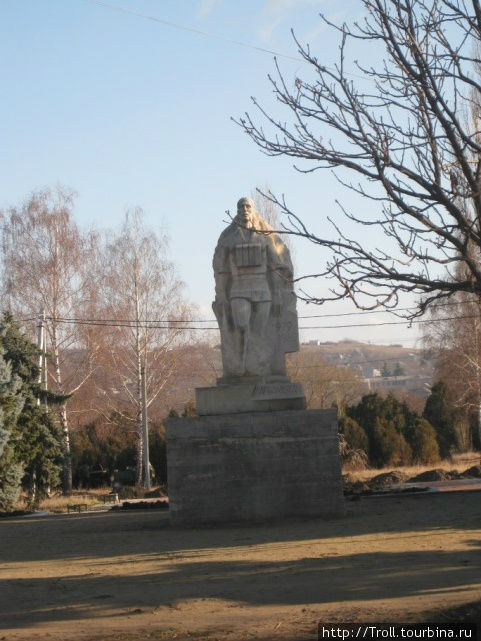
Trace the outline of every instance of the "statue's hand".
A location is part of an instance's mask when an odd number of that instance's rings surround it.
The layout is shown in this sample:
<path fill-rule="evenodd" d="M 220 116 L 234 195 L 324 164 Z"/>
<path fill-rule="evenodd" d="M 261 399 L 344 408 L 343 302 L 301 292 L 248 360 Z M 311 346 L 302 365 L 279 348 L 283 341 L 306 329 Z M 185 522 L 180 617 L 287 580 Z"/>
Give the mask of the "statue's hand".
<path fill-rule="evenodd" d="M 227 301 L 224 297 L 220 298 L 221 297 L 216 297 L 215 301 L 212 304 L 212 308 L 216 317 L 222 316 L 223 315 L 226 308 Z"/>
<path fill-rule="evenodd" d="M 216 296 L 215 303 L 217 305 L 221 307 L 229 303 L 226 297 L 224 296 Z"/>

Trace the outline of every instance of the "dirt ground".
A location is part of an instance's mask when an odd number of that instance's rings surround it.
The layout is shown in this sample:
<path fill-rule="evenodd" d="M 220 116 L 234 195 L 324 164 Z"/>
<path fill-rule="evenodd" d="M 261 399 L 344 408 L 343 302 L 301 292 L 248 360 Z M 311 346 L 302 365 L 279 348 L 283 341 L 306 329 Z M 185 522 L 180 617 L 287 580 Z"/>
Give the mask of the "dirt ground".
<path fill-rule="evenodd" d="M 368 498 L 349 503 L 346 519 L 284 521 L 267 525 L 175 530 L 168 525 L 168 515 L 162 511 L 89 513 L 0 520 L 0 641 L 31 639 L 62 641 L 91 639 L 136 641 L 146 639 L 183 641 L 189 639 L 219 641 L 261 640 L 266 641 L 316 639 L 317 622 L 374 621 L 407 622 L 442 619 L 445 608 L 481 600 L 481 492 L 463 492 Z"/>

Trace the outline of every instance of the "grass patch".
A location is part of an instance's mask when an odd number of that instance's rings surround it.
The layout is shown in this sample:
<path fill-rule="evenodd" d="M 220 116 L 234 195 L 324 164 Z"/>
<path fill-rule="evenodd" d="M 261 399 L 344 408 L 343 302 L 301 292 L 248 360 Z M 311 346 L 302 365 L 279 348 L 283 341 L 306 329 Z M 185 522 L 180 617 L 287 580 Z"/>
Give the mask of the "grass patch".
<path fill-rule="evenodd" d="M 348 473 L 350 478 L 354 481 L 366 482 L 380 474 L 389 472 L 395 469 L 406 474 L 410 477 L 416 476 L 424 472 L 435 468 L 447 471 L 455 471 L 462 472 L 475 465 L 480 464 L 481 460 L 481 456 L 480 452 L 464 452 L 453 456 L 451 460 L 444 460 L 433 464 L 425 465 L 399 466 L 392 466 L 381 468 L 370 468 L 362 470 L 351 470 L 347 467 L 343 469 L 343 473 Z"/>
<path fill-rule="evenodd" d="M 53 513 L 63 513 L 68 511 L 68 505 L 77 504 L 81 503 L 91 507 L 97 506 L 106 502 L 104 498 L 111 493 L 110 487 L 86 490 L 73 490 L 70 496 L 63 496 L 60 491 L 55 491 L 51 496 L 40 501 L 36 509 L 41 510 L 48 510 Z M 146 498 L 160 497 L 165 496 L 162 486 L 152 488 L 148 493 L 144 488 L 130 487 L 123 487 L 118 493 L 119 499 Z M 18 510 L 24 510 L 27 500 L 26 494 L 19 499 Z"/>

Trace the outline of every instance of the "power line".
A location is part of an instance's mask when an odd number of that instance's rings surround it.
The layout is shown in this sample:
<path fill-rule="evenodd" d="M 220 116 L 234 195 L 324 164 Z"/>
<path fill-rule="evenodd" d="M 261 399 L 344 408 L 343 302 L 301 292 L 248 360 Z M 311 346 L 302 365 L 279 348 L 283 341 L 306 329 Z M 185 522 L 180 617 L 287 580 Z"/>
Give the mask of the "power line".
<path fill-rule="evenodd" d="M 415 320 L 393 321 L 384 321 L 376 323 L 364 323 L 345 325 L 323 326 L 315 326 L 299 327 L 299 329 L 334 329 L 357 328 L 362 328 L 367 327 L 376 328 L 382 326 L 388 326 L 408 324 L 408 325 L 429 323 L 455 320 L 479 318 L 479 315 L 467 315 L 465 316 L 460 316 L 435 319 L 421 319 Z"/>
<path fill-rule="evenodd" d="M 201 327 L 186 325 L 187 326 L 172 325 L 170 321 L 154 321 L 142 320 L 137 322 L 133 320 L 125 321 L 115 321 L 112 319 L 85 319 L 61 318 L 45 317 L 49 320 L 59 323 L 84 325 L 87 326 L 100 326 L 151 329 L 199 330 L 214 330 L 218 331 L 219 327 Z M 301 326 L 298 330 L 319 329 L 336 329 L 359 328 L 375 328 L 383 326 L 406 325 L 420 324 L 479 318 L 479 315 L 464 315 L 462 316 L 457 316 L 434 319 L 400 320 L 401 321 L 384 321 L 376 323 L 361 323 L 342 325 L 312 326 Z M 183 322 L 187 324 L 194 321 L 183 320 L 174 322 Z"/>
<path fill-rule="evenodd" d="M 164 324 L 170 328 L 172 324 L 193 323 L 216 323 L 216 318 L 206 319 L 146 319 L 139 321 L 132 319 L 104 318 L 100 319 L 94 318 L 60 317 L 54 319 L 54 317 L 47 317 L 51 320 L 56 320 L 60 322 L 82 323 L 117 324 L 120 326 L 124 324 L 136 327 L 139 322 L 147 327 L 151 324 Z M 363 310 L 348 312 L 328 314 L 310 315 L 301 315 L 297 317 L 304 320 L 314 318 L 336 318 L 352 316 L 364 316 L 385 313 L 394 314 L 398 312 L 413 311 L 417 307 L 406 307 L 393 310 L 388 309 L 370 310 Z M 432 308 L 452 306 L 461 304 L 458 302 L 447 302 L 431 305 Z M 411 321 L 405 319 L 397 324 L 420 322 L 415 320 Z M 25 321 L 37 320 L 35 316 L 34 318 L 19 319 Z M 464 301 L 464 304 L 478 303 L 474 300 L 472 301 Z M 433 319 L 423 319 L 422 322 L 431 322 Z M 374 326 L 379 323 L 374 324 L 367 324 L 368 327 Z M 356 325 L 351 325 L 347 326 L 335 326 L 342 328 Z M 312 329 L 308 327 L 302 329 Z"/>
<path fill-rule="evenodd" d="M 107 9 L 135 16 L 143 19 L 148 20 L 176 29 L 193 33 L 232 44 L 247 48 L 278 57 L 304 63 L 307 62 L 302 58 L 288 55 L 237 40 L 221 35 L 208 32 L 195 28 L 165 20 L 157 17 L 145 14 L 129 9 L 98 0 L 85 0 L 89 3 L 97 5 Z"/>
<path fill-rule="evenodd" d="M 399 361 L 402 356 L 397 357 L 383 358 L 383 357 L 375 359 L 368 359 L 361 361 L 350 361 L 345 365 L 349 367 L 353 365 L 361 365 L 382 362 Z M 118 327 L 127 327 L 134 328 L 138 325 L 127 325 L 110 323 L 108 324 L 93 322 L 85 322 L 85 324 L 97 326 Z M 326 361 L 326 363 L 319 365 L 310 365 L 291 363 L 291 366 L 295 368 L 323 368 L 333 363 Z M 27 318 L 18 320 L 25 322 L 37 320 L 36 318 Z M 215 328 L 199 328 L 202 329 L 218 329 L 217 327 Z M 46 320 L 52 320 L 52 317 L 46 317 Z M 188 327 L 180 329 L 197 329 Z M 55 320 L 62 322 L 60 318 Z"/>
<path fill-rule="evenodd" d="M 221 35 L 205 31 L 192 27 L 169 21 L 146 14 L 98 0 L 83 0 L 85 1 L 116 12 L 123 13 L 151 21 L 180 30 L 193 33 L 253 50 L 263 53 L 305 64 L 309 64 L 309 60 L 257 46 Z M 344 75 L 356 78 L 373 83 L 373 79 L 367 76 L 344 71 Z M 327 66 L 323 66 L 324 70 L 336 72 L 334 68 Z"/>
<path fill-rule="evenodd" d="M 122 321 L 116 322 L 99 319 L 95 320 L 83 319 L 67 319 L 46 317 L 47 319 L 58 323 L 76 325 L 114 327 L 122 327 L 136 329 L 168 329 L 177 331 L 178 330 L 218 330 L 218 327 L 203 327 L 171 325 L 168 321 L 164 321 L 162 325 L 156 321 Z M 184 323 L 190 323 L 187 319 Z"/>
<path fill-rule="evenodd" d="M 52 320 L 64 322 L 80 323 L 87 322 L 95 322 L 108 324 L 109 323 L 120 323 L 131 324 L 135 326 L 139 322 L 147 324 L 152 323 L 171 325 L 173 323 L 208 323 L 217 322 L 216 319 L 151 319 L 153 320 L 146 319 L 139 321 L 132 319 L 104 318 L 101 319 L 91 318 L 61 317 L 56 318 L 52 317 L 48 317 Z"/>
<path fill-rule="evenodd" d="M 298 316 L 302 319 L 315 318 L 328 318 L 349 316 L 362 315 L 368 315 L 384 313 L 397 314 L 398 312 L 413 311 L 418 308 L 414 307 L 407 307 L 403 308 L 389 309 L 367 310 L 331 314 Z M 430 309 L 449 306 L 456 306 L 462 304 L 457 301 L 449 302 L 434 304 L 430 306 Z M 475 304 L 479 302 L 475 300 L 463 301 L 463 304 Z"/>
<path fill-rule="evenodd" d="M 199 35 L 246 48 L 263 53 L 305 64 L 309 64 L 309 61 L 299 57 L 279 52 L 254 45 L 225 36 L 201 30 L 200 29 L 176 23 L 150 15 L 146 14 L 98 0 L 84 0 L 84 1 L 116 12 L 123 13 L 161 24 L 165 26 Z M 345 75 L 360 79 L 364 81 L 373 82 L 372 78 L 351 72 L 344 72 Z M 331 67 L 325 66 L 326 71 L 336 71 Z"/>

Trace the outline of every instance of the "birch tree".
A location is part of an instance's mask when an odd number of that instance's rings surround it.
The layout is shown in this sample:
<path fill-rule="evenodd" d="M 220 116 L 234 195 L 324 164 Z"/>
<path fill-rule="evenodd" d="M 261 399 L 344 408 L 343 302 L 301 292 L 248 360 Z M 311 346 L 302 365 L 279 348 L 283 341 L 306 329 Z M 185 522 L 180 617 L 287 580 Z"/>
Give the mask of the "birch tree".
<path fill-rule="evenodd" d="M 83 314 L 83 308 L 88 301 L 92 283 L 88 269 L 91 258 L 92 242 L 78 227 L 72 217 L 74 194 L 66 189 L 58 188 L 54 191 L 46 190 L 35 192 L 21 205 L 2 212 L 3 279 L 2 290 L 5 306 L 16 316 L 34 321 L 43 310 L 46 318 L 47 350 L 49 354 L 48 380 L 54 392 L 66 399 L 56 408 L 63 436 L 63 463 L 62 486 L 64 493 L 69 494 L 72 488 L 72 476 L 68 409 L 67 398 L 73 394 L 92 373 L 95 348 L 91 343 L 94 335 L 86 333 L 85 328 L 69 322 Z M 74 352 L 77 359 L 71 359 Z"/>
<path fill-rule="evenodd" d="M 109 381 L 108 387 L 102 391 L 108 399 L 111 410 L 115 410 L 132 423 L 132 429 L 136 435 L 136 482 L 140 485 L 143 475 L 143 450 L 144 446 L 142 424 L 142 368 L 146 375 L 147 408 L 152 405 L 176 370 L 176 359 L 182 351 L 177 348 L 188 340 L 189 332 L 184 329 L 190 310 L 182 296 L 183 283 L 179 279 L 174 266 L 168 257 L 168 243 L 166 235 L 146 226 L 142 210 L 138 208 L 127 212 L 122 225 L 118 232 L 113 233 L 106 244 L 102 294 L 104 301 L 102 318 L 108 319 L 110 327 L 105 336 L 106 343 L 104 351 L 104 382 Z"/>

